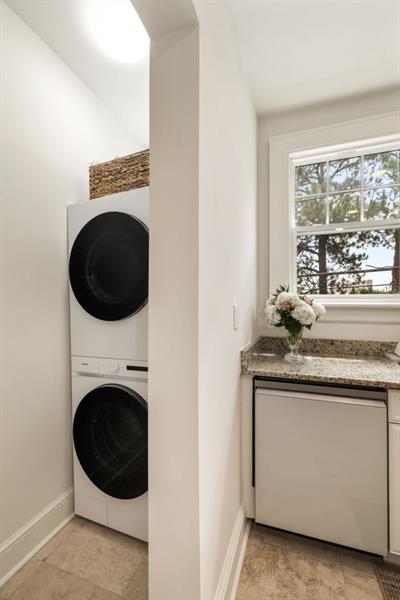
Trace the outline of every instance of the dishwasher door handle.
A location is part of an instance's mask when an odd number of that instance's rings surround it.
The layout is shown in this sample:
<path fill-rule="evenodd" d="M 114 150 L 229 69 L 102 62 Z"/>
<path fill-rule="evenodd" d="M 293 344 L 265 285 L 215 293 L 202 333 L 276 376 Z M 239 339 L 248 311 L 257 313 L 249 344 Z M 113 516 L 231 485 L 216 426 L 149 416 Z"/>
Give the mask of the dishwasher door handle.
<path fill-rule="evenodd" d="M 302 400 L 308 400 L 333 403 L 341 404 L 345 404 L 382 408 L 386 409 L 386 404 L 385 400 L 372 400 L 342 396 L 336 396 L 324 394 L 299 392 L 280 390 L 271 390 L 263 388 L 256 388 L 256 395 L 259 396 L 284 397 L 301 401 Z"/>

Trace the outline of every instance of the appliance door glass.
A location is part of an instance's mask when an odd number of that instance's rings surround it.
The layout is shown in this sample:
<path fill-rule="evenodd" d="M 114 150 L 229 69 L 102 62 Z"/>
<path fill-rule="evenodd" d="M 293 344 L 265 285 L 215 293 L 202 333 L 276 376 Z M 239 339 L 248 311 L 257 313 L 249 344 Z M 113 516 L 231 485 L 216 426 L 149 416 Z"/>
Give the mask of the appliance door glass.
<path fill-rule="evenodd" d="M 95 217 L 84 226 L 76 238 L 70 254 L 69 271 L 71 287 L 78 302 L 92 316 L 105 321 L 113 321 L 123 319 L 136 313 L 146 304 L 148 297 L 149 236 L 147 227 L 138 219 L 125 213 L 117 212 L 107 212 Z"/>
<path fill-rule="evenodd" d="M 265 389 L 257 389 L 255 401 L 255 475 L 256 521 L 259 523 L 382 555 L 387 555 L 387 419 L 385 402 Z"/>
<path fill-rule="evenodd" d="M 132 499 L 144 494 L 148 488 L 148 448 L 147 441 L 148 435 L 147 422 L 148 418 L 146 401 L 138 394 L 126 387 L 117 385 L 104 385 L 89 392 L 81 401 L 76 411 L 73 424 L 73 435 L 75 450 L 79 461 L 88 478 L 102 491 L 112 497 L 123 499 Z"/>

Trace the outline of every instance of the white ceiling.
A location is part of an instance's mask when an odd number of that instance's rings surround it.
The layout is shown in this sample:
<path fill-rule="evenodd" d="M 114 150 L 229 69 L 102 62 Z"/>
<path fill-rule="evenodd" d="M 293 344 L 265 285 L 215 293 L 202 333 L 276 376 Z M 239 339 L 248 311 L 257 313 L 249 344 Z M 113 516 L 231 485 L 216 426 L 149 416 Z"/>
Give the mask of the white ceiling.
<path fill-rule="evenodd" d="M 258 114 L 266 114 L 370 92 L 400 84 L 400 0 L 225 0 L 232 14 L 242 65 Z M 94 44 L 87 33 L 84 20 L 84 8 L 87 0 L 6 0 L 9 4 L 70 67 L 112 111 L 124 126 L 130 131 L 141 147 L 148 146 L 149 102 L 149 56 L 136 65 L 126 65 L 113 61 Z"/>
<path fill-rule="evenodd" d="M 400 83 L 400 2 L 381 0 L 312 0 L 226 0 L 232 12 L 242 64 L 257 112 L 261 114 L 292 109 L 298 107 L 373 91 Z"/>
<path fill-rule="evenodd" d="M 116 62 L 105 54 L 91 39 L 86 30 L 85 11 L 86 0 L 6 0 L 11 8 L 33 29 L 110 109 L 125 129 L 129 131 L 138 143 L 138 148 L 148 146 L 149 132 L 149 55 L 138 64 L 129 65 Z"/>

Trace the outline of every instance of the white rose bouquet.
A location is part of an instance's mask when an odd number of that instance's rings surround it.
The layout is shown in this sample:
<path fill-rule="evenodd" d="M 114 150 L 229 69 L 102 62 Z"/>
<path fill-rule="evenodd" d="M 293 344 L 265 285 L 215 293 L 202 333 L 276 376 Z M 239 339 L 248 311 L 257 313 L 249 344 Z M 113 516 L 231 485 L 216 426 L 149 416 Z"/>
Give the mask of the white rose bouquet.
<path fill-rule="evenodd" d="M 288 331 L 288 341 L 291 353 L 285 357 L 290 361 L 298 361 L 303 359 L 298 353 L 304 327 L 311 329 L 312 325 L 326 312 L 325 308 L 322 303 L 316 301 L 311 297 L 289 292 L 288 286 L 279 286 L 275 292 L 266 300 L 265 313 L 267 321 L 270 326 L 283 327 Z"/>

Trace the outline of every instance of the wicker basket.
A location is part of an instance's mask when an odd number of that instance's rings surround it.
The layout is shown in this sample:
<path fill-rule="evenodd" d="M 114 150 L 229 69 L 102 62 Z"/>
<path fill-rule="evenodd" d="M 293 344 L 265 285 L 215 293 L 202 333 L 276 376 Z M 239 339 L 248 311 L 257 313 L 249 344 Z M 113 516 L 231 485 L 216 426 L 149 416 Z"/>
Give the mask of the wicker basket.
<path fill-rule="evenodd" d="M 103 163 L 90 166 L 89 171 L 90 199 L 93 199 L 112 194 L 137 188 L 144 187 L 149 185 L 149 164 L 150 162 L 149 149 L 143 151 Z"/>

